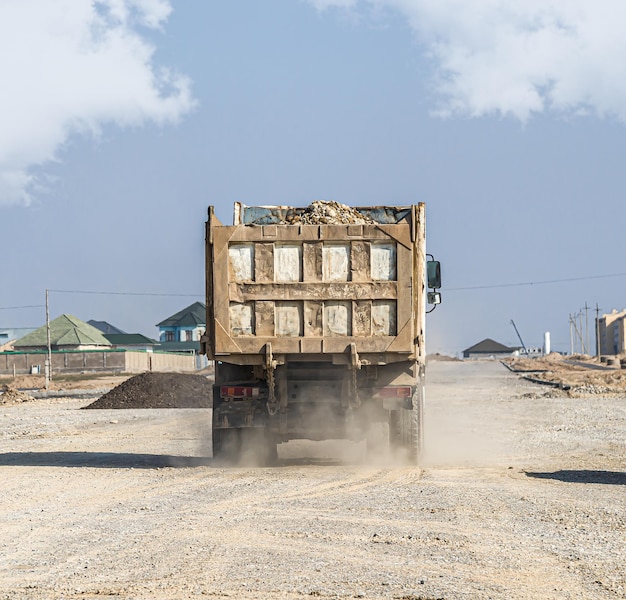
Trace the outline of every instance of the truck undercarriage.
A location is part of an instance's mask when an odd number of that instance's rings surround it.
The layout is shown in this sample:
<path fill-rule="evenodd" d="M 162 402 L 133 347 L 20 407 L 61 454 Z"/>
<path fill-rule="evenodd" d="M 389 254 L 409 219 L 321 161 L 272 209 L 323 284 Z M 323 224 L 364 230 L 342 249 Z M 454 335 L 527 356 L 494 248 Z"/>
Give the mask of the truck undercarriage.
<path fill-rule="evenodd" d="M 418 363 L 403 362 L 369 368 L 364 367 L 356 373 L 342 366 L 322 362 L 294 361 L 276 368 L 274 374 L 276 389 L 274 407 L 271 398 L 267 377 L 254 378 L 254 368 L 217 362 L 213 406 L 213 456 L 235 461 L 252 456 L 261 463 L 271 463 L 277 456 L 276 445 L 294 439 L 322 440 L 335 439 L 366 440 L 368 455 L 386 451 L 385 445 L 402 461 L 416 462 L 421 451 L 423 393 Z"/>

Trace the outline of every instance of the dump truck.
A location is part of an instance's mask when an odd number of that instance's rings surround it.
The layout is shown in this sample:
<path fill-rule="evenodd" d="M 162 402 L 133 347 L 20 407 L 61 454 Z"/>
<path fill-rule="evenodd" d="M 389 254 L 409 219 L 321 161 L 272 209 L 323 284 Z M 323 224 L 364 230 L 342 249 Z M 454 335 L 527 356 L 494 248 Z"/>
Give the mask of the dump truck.
<path fill-rule="evenodd" d="M 209 206 L 206 227 L 206 330 L 201 340 L 202 351 L 215 365 L 212 432 L 214 457 L 237 462 L 246 452 L 265 464 L 277 458 L 277 445 L 292 439 L 324 440 L 335 439 L 365 440 L 368 453 L 380 451 L 381 443 L 416 464 L 422 451 L 425 363 L 425 317 L 440 301 L 440 266 L 425 249 L 425 205 L 350 207 L 334 202 L 316 201 L 307 207 L 275 206 L 248 206 L 235 202 L 233 225 L 223 225 Z"/>

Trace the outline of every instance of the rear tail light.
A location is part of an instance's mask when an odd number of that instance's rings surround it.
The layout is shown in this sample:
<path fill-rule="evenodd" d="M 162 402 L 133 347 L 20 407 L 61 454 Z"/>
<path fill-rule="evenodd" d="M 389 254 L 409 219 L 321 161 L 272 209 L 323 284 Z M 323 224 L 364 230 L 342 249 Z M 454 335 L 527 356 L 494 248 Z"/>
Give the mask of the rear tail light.
<path fill-rule="evenodd" d="M 412 388 L 409 386 L 389 386 L 382 388 L 378 388 L 376 391 L 376 396 L 380 398 L 407 398 L 411 397 L 412 393 Z"/>
<path fill-rule="evenodd" d="M 221 386 L 220 390 L 220 394 L 222 398 L 255 398 L 259 397 L 260 391 L 258 387 L 246 386 Z"/>

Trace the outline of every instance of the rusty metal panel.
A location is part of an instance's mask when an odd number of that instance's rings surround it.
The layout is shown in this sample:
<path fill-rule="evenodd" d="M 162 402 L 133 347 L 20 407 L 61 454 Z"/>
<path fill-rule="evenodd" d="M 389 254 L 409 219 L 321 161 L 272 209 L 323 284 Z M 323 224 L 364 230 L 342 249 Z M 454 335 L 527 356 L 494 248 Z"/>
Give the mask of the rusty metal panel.
<path fill-rule="evenodd" d="M 255 307 L 255 332 L 257 337 L 271 337 L 275 335 L 275 326 L 274 322 L 275 312 L 274 301 L 257 301 L 254 303 Z"/>
<path fill-rule="evenodd" d="M 425 364 L 426 352 L 424 334 L 426 313 L 424 305 L 426 276 L 425 271 L 426 258 L 425 235 L 425 207 L 424 203 L 412 206 L 412 238 L 414 242 L 412 250 L 413 258 L 413 284 L 412 321 L 414 328 L 412 332 L 412 342 L 416 348 L 416 358 Z"/>
<path fill-rule="evenodd" d="M 240 353 L 255 355 L 250 364 L 261 364 L 265 360 L 264 353 L 267 342 L 271 343 L 274 356 L 276 357 L 280 354 L 285 353 L 300 354 L 300 342 L 301 338 L 295 337 L 280 337 L 276 336 L 268 338 L 266 337 L 262 338 L 252 336 L 236 338 Z"/>
<path fill-rule="evenodd" d="M 297 282 L 302 281 L 302 244 L 276 244 L 274 247 L 274 281 L 279 282 Z"/>
<path fill-rule="evenodd" d="M 319 225 L 302 225 L 297 228 L 299 231 L 298 239 L 304 241 L 320 241 L 320 236 Z"/>
<path fill-rule="evenodd" d="M 356 225 L 348 225 L 347 228 L 347 233 L 349 237 L 363 237 L 363 224 L 358 224 Z"/>
<path fill-rule="evenodd" d="M 350 343 L 354 342 L 358 353 L 385 353 L 393 338 L 379 337 L 347 338 L 339 336 L 333 337 L 323 337 L 323 349 L 324 353 L 342 354 L 349 353 L 350 349 Z"/>
<path fill-rule="evenodd" d="M 397 333 L 406 328 L 410 331 L 414 331 L 414 321 L 413 316 L 414 312 L 413 279 L 413 250 L 399 244 L 397 247 L 398 283 L 397 305 L 396 307 Z M 413 337 L 407 334 L 406 341 L 407 347 L 414 348 Z"/>
<path fill-rule="evenodd" d="M 229 271 L 231 280 L 240 282 L 247 281 L 254 281 L 254 245 L 250 244 L 233 244 L 228 248 L 229 262 Z"/>
<path fill-rule="evenodd" d="M 254 280 L 258 282 L 274 282 L 274 268 L 273 243 L 254 243 Z"/>
<path fill-rule="evenodd" d="M 371 244 L 371 279 L 375 281 L 391 281 L 396 280 L 397 268 L 397 252 L 395 243 L 384 243 L 378 242 Z"/>
<path fill-rule="evenodd" d="M 301 339 L 300 348 L 300 353 L 313 354 L 323 354 L 323 338 L 307 338 L 305 337 Z"/>
<path fill-rule="evenodd" d="M 323 327 L 324 336 L 352 336 L 352 329 L 351 325 L 352 317 L 351 302 L 343 301 L 330 301 L 324 302 Z"/>
<path fill-rule="evenodd" d="M 275 335 L 283 337 L 301 337 L 303 334 L 303 302 L 275 302 Z"/>
<path fill-rule="evenodd" d="M 377 336 L 396 336 L 396 302 L 385 300 L 374 300 L 371 307 L 372 335 Z"/>
<path fill-rule="evenodd" d="M 353 335 L 355 336 L 366 337 L 372 335 L 372 302 L 369 300 L 363 300 L 353 302 Z"/>
<path fill-rule="evenodd" d="M 254 311 L 252 303 L 236 303 L 232 302 L 229 307 L 230 334 L 234 336 L 239 336 L 254 335 Z"/>
<path fill-rule="evenodd" d="M 394 299 L 398 297 L 399 282 L 368 282 L 358 283 L 348 282 L 312 283 L 292 283 L 288 284 L 276 283 L 271 284 L 231 283 L 228 287 L 228 296 L 232 301 L 243 302 L 258 300 L 341 300 L 384 299 Z M 410 282 L 410 273 L 406 277 Z"/>
<path fill-rule="evenodd" d="M 366 241 L 356 240 L 351 241 L 350 265 L 351 273 L 351 280 L 355 282 L 363 282 L 371 280 L 370 271 L 370 243 Z"/>
<path fill-rule="evenodd" d="M 323 281 L 327 282 L 338 281 L 348 281 L 350 273 L 350 243 L 336 244 L 324 243 L 322 250 L 323 268 Z"/>
<path fill-rule="evenodd" d="M 304 336 L 309 337 L 322 337 L 323 333 L 323 303 L 320 301 L 303 301 L 304 329 Z"/>
<path fill-rule="evenodd" d="M 303 282 L 315 282 L 322 281 L 322 242 L 303 242 Z"/>

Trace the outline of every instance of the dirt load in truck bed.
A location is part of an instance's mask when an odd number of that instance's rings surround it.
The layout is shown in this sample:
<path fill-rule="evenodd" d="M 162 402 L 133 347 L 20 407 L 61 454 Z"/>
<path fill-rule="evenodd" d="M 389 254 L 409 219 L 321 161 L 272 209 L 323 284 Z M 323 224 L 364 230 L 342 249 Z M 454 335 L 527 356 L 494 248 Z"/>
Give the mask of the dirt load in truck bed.
<path fill-rule="evenodd" d="M 128 379 L 85 408 L 100 409 L 155 408 L 210 408 L 212 404 L 212 382 L 206 376 L 177 373 L 163 373 L 147 372 Z"/>
<path fill-rule="evenodd" d="M 286 220 L 281 224 L 308 224 L 312 225 L 323 224 L 357 224 L 376 223 L 372 219 L 362 214 L 356 209 L 334 201 L 325 201 L 321 200 L 312 202 L 301 214 L 294 214 L 288 215 Z"/>

